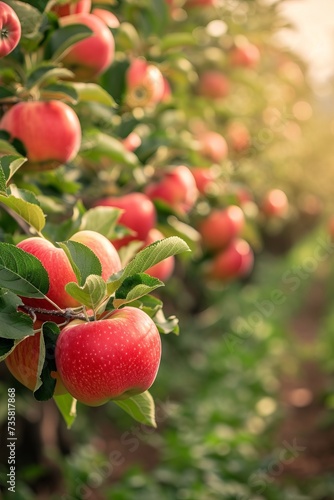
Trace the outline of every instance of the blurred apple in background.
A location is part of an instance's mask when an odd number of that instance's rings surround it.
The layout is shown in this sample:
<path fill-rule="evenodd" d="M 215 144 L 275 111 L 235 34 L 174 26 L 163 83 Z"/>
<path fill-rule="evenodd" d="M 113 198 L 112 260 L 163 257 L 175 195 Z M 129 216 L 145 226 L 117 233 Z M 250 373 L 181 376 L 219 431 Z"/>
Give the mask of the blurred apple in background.
<path fill-rule="evenodd" d="M 217 70 L 207 70 L 200 75 L 198 84 L 197 89 L 198 94 L 207 97 L 211 99 L 218 99 L 226 97 L 230 91 L 230 83 L 227 77 L 221 72 Z"/>
<path fill-rule="evenodd" d="M 260 51 L 257 46 L 250 42 L 245 39 L 244 38 L 241 42 L 236 44 L 232 49 L 230 55 L 230 61 L 233 66 L 251 68 L 255 68 L 259 64 L 260 60 Z"/>
<path fill-rule="evenodd" d="M 199 144 L 199 150 L 202 155 L 212 161 L 218 163 L 227 158 L 228 154 L 228 146 L 226 141 L 224 137 L 219 133 L 212 131 L 206 131 L 196 137 Z"/>
<path fill-rule="evenodd" d="M 190 211 L 196 203 L 198 196 L 198 192 L 195 180 L 190 169 L 187 166 L 182 165 L 178 166 L 172 167 L 163 174 L 160 179 L 147 185 L 144 191 L 151 200 L 160 200 L 171 206 L 174 210 L 186 213 Z"/>
<path fill-rule="evenodd" d="M 248 242 L 240 238 L 236 238 L 231 241 L 227 248 L 221 251 L 214 256 L 209 269 L 210 269 L 209 273 L 211 277 L 217 280 L 226 281 L 246 276 L 251 270 L 253 266 L 254 260 L 253 252 Z"/>
<path fill-rule="evenodd" d="M 113 196 L 107 197 L 99 200 L 94 203 L 94 206 L 108 206 L 122 209 L 124 211 L 121 215 L 118 222 L 122 225 L 131 230 L 132 234 L 112 241 L 116 249 L 118 249 L 134 240 L 145 241 L 150 230 L 155 226 L 156 220 L 156 212 L 154 204 L 146 194 L 139 192 L 133 192 L 119 197 Z"/>
<path fill-rule="evenodd" d="M 126 104 L 132 108 L 137 107 L 142 107 L 155 105 L 162 100 L 165 93 L 165 82 L 162 74 L 158 67 L 152 64 L 150 64 L 144 59 L 138 58 L 133 60 L 126 74 L 126 83 L 127 87 L 126 96 Z"/>
<path fill-rule="evenodd" d="M 67 26 L 77 24 L 82 24 L 91 29 L 93 33 L 89 37 L 74 44 L 66 53 L 62 59 L 62 63 L 73 72 L 78 80 L 83 81 L 93 79 L 101 74 L 110 66 L 114 59 L 115 47 L 114 37 L 105 22 L 95 15 L 87 13 L 79 13 L 60 18 L 60 26 Z"/>
<path fill-rule="evenodd" d="M 271 217 L 275 216 L 277 217 L 281 217 L 287 214 L 289 206 L 288 200 L 286 195 L 283 190 L 277 189 L 272 189 L 266 193 L 261 203 L 261 207 L 262 211 L 266 216 Z"/>
<path fill-rule="evenodd" d="M 216 251 L 226 247 L 228 243 L 238 235 L 240 234 L 244 226 L 245 220 L 244 214 L 241 208 L 235 205 L 231 205 L 223 209 L 213 209 L 210 214 L 201 221 L 199 225 L 199 229 L 202 239 L 203 246 L 209 250 Z"/>

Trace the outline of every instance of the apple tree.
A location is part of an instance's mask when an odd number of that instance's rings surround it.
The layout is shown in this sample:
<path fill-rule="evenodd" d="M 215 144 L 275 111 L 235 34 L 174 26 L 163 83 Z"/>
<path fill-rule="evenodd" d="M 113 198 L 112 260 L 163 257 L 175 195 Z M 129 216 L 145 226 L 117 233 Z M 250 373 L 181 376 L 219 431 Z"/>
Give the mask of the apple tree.
<path fill-rule="evenodd" d="M 69 426 L 74 419 L 76 400 L 95 406 L 111 400 L 141 421 L 154 426 L 154 405 L 148 390 L 156 377 L 161 355 L 160 333 L 178 333 L 178 318 L 165 316 L 161 297 L 154 292 L 175 276 L 181 294 L 188 294 L 194 280 L 201 291 L 214 282 L 219 290 L 238 278 L 247 279 L 262 245 L 261 232 L 268 225 L 280 232 L 293 212 L 288 202 L 295 187 L 283 184 L 285 172 L 277 168 L 277 150 L 288 133 L 298 135 L 300 112 L 290 117 L 295 101 L 294 88 L 305 86 L 299 62 L 273 45 L 265 46 L 268 28 L 256 25 L 257 13 L 263 18 L 265 8 L 260 1 L 221 2 L 185 0 L 123 1 L 118 2 L 11 0 L 0 3 L 1 34 L 0 51 L 0 310 L 1 325 L 0 354 L 12 374 L 42 401 L 53 397 Z"/>

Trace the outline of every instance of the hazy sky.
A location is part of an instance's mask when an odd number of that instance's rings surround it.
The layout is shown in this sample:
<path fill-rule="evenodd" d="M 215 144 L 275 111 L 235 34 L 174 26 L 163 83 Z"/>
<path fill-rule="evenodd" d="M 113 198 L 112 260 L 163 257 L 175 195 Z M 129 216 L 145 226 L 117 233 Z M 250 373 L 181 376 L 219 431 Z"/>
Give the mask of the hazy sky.
<path fill-rule="evenodd" d="M 287 43 L 296 51 L 301 53 L 306 61 L 310 63 L 311 67 L 311 78 L 318 83 L 323 83 L 330 75 L 334 76 L 334 0 L 287 0 L 282 6 L 282 11 L 284 15 L 291 19 L 297 28 L 297 32 L 285 31 L 281 34 L 280 39 Z"/>

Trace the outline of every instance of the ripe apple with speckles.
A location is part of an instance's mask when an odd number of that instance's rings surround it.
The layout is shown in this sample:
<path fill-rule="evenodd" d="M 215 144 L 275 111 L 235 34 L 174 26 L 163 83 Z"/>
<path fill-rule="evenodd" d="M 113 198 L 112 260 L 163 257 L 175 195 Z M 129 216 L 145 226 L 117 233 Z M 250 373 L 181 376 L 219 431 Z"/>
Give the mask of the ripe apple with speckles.
<path fill-rule="evenodd" d="M 99 406 L 110 400 L 125 399 L 148 390 L 156 378 L 161 358 L 161 341 L 159 332 L 153 320 L 142 310 L 127 306 L 112 312 L 109 318 L 90 322 L 72 322 L 61 331 L 57 341 L 55 355 L 57 370 L 64 385 L 70 394 L 80 402 L 90 406 Z"/>

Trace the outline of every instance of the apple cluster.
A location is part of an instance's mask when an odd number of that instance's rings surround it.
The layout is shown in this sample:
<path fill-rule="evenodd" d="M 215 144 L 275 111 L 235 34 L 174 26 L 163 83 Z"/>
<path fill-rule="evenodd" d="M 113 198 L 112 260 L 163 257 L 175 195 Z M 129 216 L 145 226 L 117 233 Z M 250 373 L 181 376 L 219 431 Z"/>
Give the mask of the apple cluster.
<path fill-rule="evenodd" d="M 246 276 L 252 270 L 254 258 L 253 252 L 248 242 L 240 236 L 245 223 L 245 218 L 242 209 L 236 205 L 231 205 L 225 208 L 214 209 L 199 223 L 199 231 L 201 235 L 204 248 L 210 252 L 213 256 L 208 267 L 208 275 L 213 279 L 225 282 L 238 278 Z"/>
<path fill-rule="evenodd" d="M 285 56 L 261 45 L 261 38 L 243 25 L 242 19 L 233 25 L 232 3 L 213 0 L 170 0 L 155 2 L 96 2 L 81 0 L 45 2 L 11 0 L 10 5 L 0 1 L 1 38 L 0 59 L 0 143 L 0 202 L 5 211 L 2 241 L 9 241 L 21 251 L 36 257 L 47 272 L 49 287 L 43 297 L 15 292 L 15 313 L 29 315 L 35 333 L 22 338 L 13 333 L 14 347 L 6 359 L 7 366 L 18 380 L 35 392 L 40 381 L 41 355 L 50 322 L 58 329 L 54 363 L 49 365 L 56 395 L 69 394 L 87 405 L 100 405 L 110 399 L 128 398 L 146 392 L 156 377 L 161 355 L 160 325 L 154 313 L 162 308 L 161 295 L 137 301 L 167 280 L 177 289 L 192 293 L 190 275 L 200 275 L 203 295 L 209 282 L 210 292 L 251 274 L 263 227 L 282 227 L 290 214 L 288 199 L 279 182 L 272 182 L 277 170 L 269 168 L 271 155 L 266 156 L 266 148 L 274 135 L 286 133 L 280 110 L 279 93 L 272 82 L 274 62 L 284 74 Z M 153 253 L 171 237 L 182 237 L 194 252 L 178 262 L 170 250 L 161 258 L 152 258 L 149 265 L 120 278 L 142 252 Z M 88 248 L 100 264 L 81 281 L 75 260 L 60 241 Z M 292 74 L 285 69 L 283 89 L 292 101 L 298 81 L 298 65 L 292 84 L 287 83 Z M 107 289 L 109 302 L 99 302 Z M 263 68 L 267 79 L 258 80 Z M 23 21 L 27 12 L 32 25 Z M 7 225 L 7 218 L 17 226 Z"/>
<path fill-rule="evenodd" d="M 16 379 L 33 391 L 37 385 L 40 348 L 41 327 L 45 321 L 58 322 L 61 330 L 57 340 L 54 354 L 56 370 L 50 373 L 56 379 L 55 396 L 68 392 L 77 400 L 87 405 L 94 406 L 100 405 L 110 400 L 125 399 L 146 391 L 155 380 L 160 363 L 161 353 L 161 340 L 157 327 L 151 317 L 137 307 L 128 306 L 103 313 L 98 317 L 65 321 L 66 314 L 55 315 L 58 311 L 75 310 L 81 304 L 66 292 L 66 285 L 78 281 L 68 257 L 63 249 L 40 237 L 31 237 L 20 242 L 17 247 L 38 258 L 48 274 L 49 282 L 49 289 L 44 299 L 21 297 L 26 311 L 33 312 L 35 334 L 24 338 L 5 359 L 6 365 Z M 117 250 L 109 240 L 98 232 L 87 230 L 83 230 L 74 234 L 70 240 L 81 244 L 93 251 L 102 266 L 101 278 L 106 280 L 120 271 L 122 266 Z"/>

